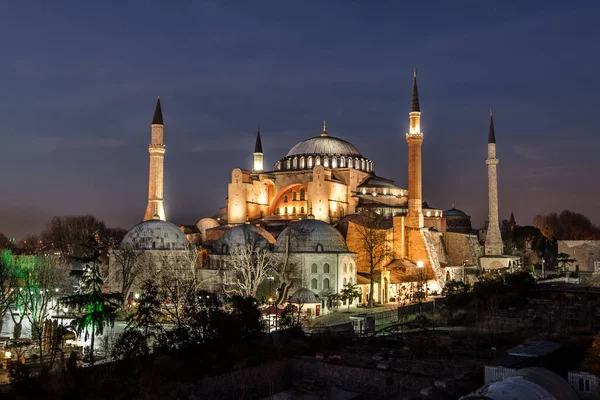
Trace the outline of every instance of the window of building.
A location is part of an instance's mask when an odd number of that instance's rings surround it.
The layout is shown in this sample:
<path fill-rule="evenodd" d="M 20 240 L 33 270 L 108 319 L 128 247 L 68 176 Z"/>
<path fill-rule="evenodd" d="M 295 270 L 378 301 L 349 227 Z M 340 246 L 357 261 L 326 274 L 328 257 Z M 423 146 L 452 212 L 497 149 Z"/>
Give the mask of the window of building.
<path fill-rule="evenodd" d="M 352 168 L 353 164 L 352 160 L 350 157 L 348 160 L 348 167 L 351 168 Z"/>
<path fill-rule="evenodd" d="M 349 265 L 349 269 L 351 273 L 353 272 L 354 268 L 354 267 L 353 263 L 350 263 Z"/>
<path fill-rule="evenodd" d="M 343 285 L 346 285 L 347 283 L 347 278 L 344 277 L 343 281 Z"/>
<path fill-rule="evenodd" d="M 318 285 L 316 277 L 315 279 L 314 277 L 311 281 L 311 289 L 317 289 L 317 285 Z"/>
<path fill-rule="evenodd" d="M 313 263 L 311 266 L 311 273 L 316 273 L 318 272 L 318 268 L 316 263 Z"/>
<path fill-rule="evenodd" d="M 305 168 L 305 158 L 303 157 L 301 157 L 300 162 L 300 168 L 303 169 Z"/>
<path fill-rule="evenodd" d="M 312 168 L 313 164 L 313 160 L 312 156 L 309 156 L 308 159 L 308 168 Z"/>
<path fill-rule="evenodd" d="M 343 208 L 340 208 L 340 217 L 342 218 L 344 217 L 344 213 L 345 213 Z"/>
<path fill-rule="evenodd" d="M 295 201 L 297 200 L 297 194 L 294 190 L 294 192 L 292 192 L 292 200 Z"/>
<path fill-rule="evenodd" d="M 330 285 L 330 282 L 328 278 L 325 278 L 323 281 L 323 289 L 329 289 Z"/>
<path fill-rule="evenodd" d="M 284 207 L 284 214 L 288 214 L 288 207 Z"/>
<path fill-rule="evenodd" d="M 301 214 L 304 214 L 305 212 L 304 207 L 301 207 Z"/>
<path fill-rule="evenodd" d="M 280 210 L 278 206 L 276 209 L 276 214 L 279 214 L 280 212 Z"/>
<path fill-rule="evenodd" d="M 295 158 L 293 160 L 293 168 L 296 169 L 297 169 L 298 165 L 298 160 L 299 159 Z"/>
<path fill-rule="evenodd" d="M 302 188 L 300 190 L 300 200 L 305 200 L 305 190 L 306 189 Z"/>
<path fill-rule="evenodd" d="M 582 392 L 591 392 L 591 384 L 590 379 L 579 378 L 579 391 Z"/>
<path fill-rule="evenodd" d="M 320 244 L 318 244 L 316 249 L 318 253 L 319 252 L 322 252 L 323 250 L 323 246 Z"/>
<path fill-rule="evenodd" d="M 349 284 L 352 285 L 353 284 L 353 280 L 350 276 L 349 280 Z"/>
<path fill-rule="evenodd" d="M 324 167 L 329 167 L 329 161 L 328 157 L 324 157 L 323 163 Z"/>
<path fill-rule="evenodd" d="M 337 159 L 336 157 L 332 157 L 331 166 L 333 168 L 337 168 Z"/>
<path fill-rule="evenodd" d="M 291 160 L 289 159 L 288 158 L 286 163 L 287 169 L 291 169 Z"/>
<path fill-rule="evenodd" d="M 317 156 L 315 159 L 315 165 L 317 166 L 321 165 L 321 161 L 320 157 Z"/>
<path fill-rule="evenodd" d="M 341 168 L 344 168 L 345 166 L 345 159 L 346 158 L 342 157 L 341 156 L 339 164 Z"/>
<path fill-rule="evenodd" d="M 326 262 L 323 266 L 323 273 L 328 273 L 326 274 L 330 273 L 330 265 L 327 263 Z"/>
<path fill-rule="evenodd" d="M 343 265 L 343 272 L 346 273 L 347 271 L 347 265 L 345 262 Z"/>
<path fill-rule="evenodd" d="M 296 207 L 293 207 L 292 209 L 292 213 L 295 214 L 296 214 Z"/>
<path fill-rule="evenodd" d="M 288 194 L 284 195 L 283 202 L 286 203 L 288 202 L 288 195 L 286 195 Z"/>

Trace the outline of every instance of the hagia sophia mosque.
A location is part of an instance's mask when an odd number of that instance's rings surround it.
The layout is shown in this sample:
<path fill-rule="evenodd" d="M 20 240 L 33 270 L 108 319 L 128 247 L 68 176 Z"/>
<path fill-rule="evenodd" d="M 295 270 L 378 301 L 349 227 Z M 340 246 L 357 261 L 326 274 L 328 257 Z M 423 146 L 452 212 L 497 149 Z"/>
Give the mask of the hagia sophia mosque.
<path fill-rule="evenodd" d="M 364 156 L 352 143 L 329 134 L 325 121 L 320 134 L 297 143 L 269 169 L 265 169 L 260 130 L 256 135 L 252 168 L 237 167 L 232 170 L 226 203 L 214 216 L 199 219 L 194 226 L 178 226 L 167 221 L 164 204 L 163 190 L 165 149 L 163 116 L 159 97 L 151 126 L 149 185 L 148 202 L 143 222 L 133 227 L 126 235 L 118 252 L 126 248 L 162 256 L 184 252 L 190 243 L 199 245 L 208 250 L 208 261 L 198 263 L 198 272 L 211 281 L 210 290 L 219 291 L 224 286 L 232 249 L 250 242 L 276 253 L 290 252 L 297 265 L 297 279 L 284 300 L 307 303 L 307 312 L 317 315 L 329 312 L 332 308 L 327 296 L 338 293 L 346 283 L 356 284 L 362 294 L 353 304 L 366 303 L 371 295 L 377 304 L 399 301 L 405 289 L 415 284 L 416 276 L 424 277 L 429 291 L 439 293 L 447 280 L 469 280 L 470 271 L 509 268 L 518 264 L 518 257 L 504 255 L 498 220 L 498 210 L 496 140 L 491 109 L 486 162 L 488 173 L 488 226 L 482 235 L 471 227 L 470 216 L 455 207 L 445 211 L 431 206 L 422 199 L 421 146 L 425 136 L 420 127 L 421 114 L 416 69 L 414 73 L 408 132 L 405 136 L 408 147 L 408 187 L 398 187 L 394 181 L 377 175 L 374 161 Z M 370 275 L 366 251 L 360 237 L 367 222 L 374 219 L 380 221 L 375 228 L 385 231 L 386 245 L 385 259 L 378 265 L 374 274 L 374 291 L 370 294 Z"/>

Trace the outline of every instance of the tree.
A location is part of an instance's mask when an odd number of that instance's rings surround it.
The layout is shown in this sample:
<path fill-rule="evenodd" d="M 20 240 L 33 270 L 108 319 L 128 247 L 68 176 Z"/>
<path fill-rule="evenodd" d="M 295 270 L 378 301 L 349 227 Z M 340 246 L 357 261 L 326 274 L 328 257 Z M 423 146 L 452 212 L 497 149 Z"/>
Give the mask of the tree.
<path fill-rule="evenodd" d="M 119 285 L 119 290 L 123 297 L 124 302 L 126 302 L 131 288 L 145 266 L 146 264 L 146 258 L 144 252 L 134 250 L 128 247 L 114 251 L 110 254 L 113 258 L 111 265 L 111 269 L 110 273 L 115 282 Z"/>
<path fill-rule="evenodd" d="M 296 319 L 296 315 L 300 313 L 299 312 L 297 306 L 293 304 L 288 303 L 282 311 L 280 315 L 279 324 L 280 329 L 286 329 L 298 326 L 298 323 Z"/>
<path fill-rule="evenodd" d="M 0 233 L 0 250 L 8 249 L 12 249 L 14 244 L 11 240 L 11 239 L 4 235 L 5 234 Z"/>
<path fill-rule="evenodd" d="M 230 293 L 237 294 L 243 297 L 256 296 L 259 286 L 269 275 L 275 271 L 276 261 L 271 251 L 254 243 L 247 243 L 247 244 L 234 247 L 230 250 L 229 262 L 225 271 L 225 292 Z M 230 272 L 230 279 L 227 278 L 227 272 Z"/>
<path fill-rule="evenodd" d="M 597 334 L 594 338 L 592 343 L 589 348 L 587 352 L 587 356 L 585 362 L 587 368 L 589 372 L 597 376 L 600 376 L 600 334 Z"/>
<path fill-rule="evenodd" d="M 55 305 L 55 299 L 58 287 L 67 276 L 66 269 L 60 267 L 57 259 L 49 256 L 23 256 L 18 261 L 18 266 L 21 285 L 21 290 L 17 291 L 18 303 L 31 326 L 32 339 L 36 340 L 39 348 L 39 358 L 41 371 L 44 375 L 48 371 L 44 362 L 44 353 L 50 353 L 49 369 L 53 364 L 57 351 L 56 340 L 57 329 L 47 329 L 49 322 L 51 325 L 50 312 Z"/>
<path fill-rule="evenodd" d="M 95 336 L 102 335 L 106 326 L 114 326 L 114 321 L 122 303 L 122 297 L 120 293 L 105 293 L 103 289 L 104 281 L 100 271 L 100 260 L 102 248 L 94 237 L 88 239 L 88 242 L 82 249 L 83 256 L 76 258 L 86 266 L 81 283 L 81 292 L 73 295 L 62 298 L 61 301 L 65 306 L 75 309 L 79 314 L 74 319 L 71 324 L 78 334 L 85 332 L 85 341 L 91 336 L 91 343 L 89 357 L 91 363 L 94 364 L 94 344 Z"/>
<path fill-rule="evenodd" d="M 547 239 L 552 240 L 583 240 L 600 239 L 600 227 L 594 226 L 590 220 L 582 214 L 567 210 L 563 210 L 559 215 L 555 213 L 551 213 L 547 215 L 537 215 L 534 219 L 534 226 L 538 228 Z"/>
<path fill-rule="evenodd" d="M 349 283 L 345 285 L 344 286 L 340 292 L 342 301 L 348 301 L 348 313 L 350 308 L 351 303 L 353 300 L 361 295 L 361 293 L 358 289 L 358 286 L 354 284 L 350 283 Z"/>
<path fill-rule="evenodd" d="M 0 317 L 0 330 L 1 330 L 4 317 L 11 306 L 15 302 L 16 291 L 18 291 L 18 272 L 16 267 L 13 253 L 9 250 L 4 250 L 0 252 Z"/>
<path fill-rule="evenodd" d="M 148 279 L 143 282 L 141 286 L 141 293 L 135 311 L 127 317 L 127 326 L 125 331 L 116 343 L 113 354 L 117 358 L 130 358 L 150 354 L 150 349 L 152 344 L 163 331 L 162 326 L 159 322 L 162 314 L 162 302 L 159 296 L 159 289 L 156 283 L 152 280 Z"/>
<path fill-rule="evenodd" d="M 568 266 L 572 263 L 577 261 L 576 259 L 571 257 L 569 254 L 565 253 L 559 253 L 557 256 L 557 260 L 559 267 L 559 272 L 564 273 L 568 270 Z"/>
<path fill-rule="evenodd" d="M 370 276 L 370 292 L 368 307 L 374 307 L 374 299 L 375 273 L 381 269 L 385 264 L 394 258 L 393 245 L 390 229 L 385 229 L 385 221 L 383 217 L 377 214 L 373 214 L 361 213 L 354 222 L 350 222 L 349 231 L 352 226 L 356 233 L 356 249 L 359 253 L 360 261 L 364 261 L 364 265 L 368 268 L 368 272 Z"/>

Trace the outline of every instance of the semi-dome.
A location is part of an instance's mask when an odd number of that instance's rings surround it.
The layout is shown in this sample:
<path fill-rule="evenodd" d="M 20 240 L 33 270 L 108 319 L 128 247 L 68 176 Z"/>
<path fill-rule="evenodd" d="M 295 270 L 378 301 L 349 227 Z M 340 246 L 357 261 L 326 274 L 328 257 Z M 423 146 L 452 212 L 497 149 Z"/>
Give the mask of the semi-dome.
<path fill-rule="evenodd" d="M 148 220 L 136 225 L 127 232 L 120 245 L 121 249 L 148 250 L 185 250 L 189 243 L 183 232 L 175 225 L 169 222 L 160 220 Z"/>
<path fill-rule="evenodd" d="M 269 232 L 262 228 L 251 224 L 242 224 L 234 227 L 230 229 L 218 239 L 214 246 L 215 253 L 220 254 L 227 254 L 231 248 L 251 244 L 261 248 L 265 248 L 269 246 L 269 244 L 275 243 L 275 239 Z"/>
<path fill-rule="evenodd" d="M 287 153 L 286 157 L 290 156 L 309 155 L 329 155 L 361 157 L 362 158 L 361 154 L 355 146 L 349 142 L 332 136 L 318 136 L 303 141 L 297 144 Z"/>
<path fill-rule="evenodd" d="M 349 251 L 346 243 L 340 232 L 328 223 L 314 219 L 306 219 L 293 223 L 285 228 L 278 237 L 274 247 L 276 252 L 285 252 L 286 248 L 286 243 L 289 239 L 290 252 L 299 253 L 315 253 L 319 252 L 340 253 L 348 253 Z"/>

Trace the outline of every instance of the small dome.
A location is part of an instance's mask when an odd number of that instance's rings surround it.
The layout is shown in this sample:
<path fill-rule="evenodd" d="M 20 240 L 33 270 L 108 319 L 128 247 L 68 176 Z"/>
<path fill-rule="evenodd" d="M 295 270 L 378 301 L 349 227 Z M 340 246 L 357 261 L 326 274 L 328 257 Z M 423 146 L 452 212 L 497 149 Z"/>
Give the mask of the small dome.
<path fill-rule="evenodd" d="M 451 216 L 462 216 L 464 217 L 469 216 L 466 213 L 461 210 L 457 209 L 453 206 L 451 209 L 444 211 L 443 215 L 446 217 Z"/>
<path fill-rule="evenodd" d="M 292 294 L 287 302 L 293 303 L 300 304 L 321 303 L 316 294 L 310 290 L 305 288 L 301 288 Z"/>
<path fill-rule="evenodd" d="M 341 253 L 348 253 L 349 251 L 346 243 L 343 237 L 339 231 L 329 224 L 319 220 L 311 219 L 306 219 L 294 223 L 285 228 L 278 237 L 274 247 L 275 252 L 285 252 L 287 237 L 290 237 L 290 251 L 296 253 L 314 253 L 318 252 Z"/>
<path fill-rule="evenodd" d="M 123 239 L 120 246 L 121 250 L 126 248 L 138 250 L 183 250 L 190 244 L 182 231 L 175 225 L 167 221 L 155 220 L 149 220 L 138 224 L 129 230 Z"/>
<path fill-rule="evenodd" d="M 344 140 L 330 136 L 318 136 L 303 141 L 297 144 L 287 153 L 286 157 L 300 155 L 330 155 L 353 156 L 362 157 L 362 155 L 354 145 Z"/>
<path fill-rule="evenodd" d="M 227 254 L 230 248 L 242 246 L 249 244 L 253 244 L 259 247 L 266 248 L 270 244 L 275 243 L 275 240 L 273 236 L 263 228 L 249 224 L 243 224 L 231 228 L 218 239 L 214 246 L 214 250 L 216 254 Z"/>

